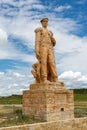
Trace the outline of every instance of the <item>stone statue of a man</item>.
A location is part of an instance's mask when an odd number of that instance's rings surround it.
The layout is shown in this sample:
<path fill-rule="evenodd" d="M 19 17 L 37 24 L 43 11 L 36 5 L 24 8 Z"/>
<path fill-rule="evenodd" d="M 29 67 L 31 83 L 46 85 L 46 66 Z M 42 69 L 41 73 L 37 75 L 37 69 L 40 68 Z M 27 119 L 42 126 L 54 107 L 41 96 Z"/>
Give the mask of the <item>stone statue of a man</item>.
<path fill-rule="evenodd" d="M 39 72 L 40 70 L 40 81 L 41 83 L 56 82 L 58 81 L 58 79 L 56 67 L 54 53 L 54 49 L 53 47 L 55 46 L 56 42 L 53 36 L 53 33 L 47 29 L 48 22 L 48 18 L 44 18 L 40 21 L 42 25 L 42 27 L 35 29 L 35 43 L 36 59 L 37 57 L 39 64 L 40 62 Z"/>

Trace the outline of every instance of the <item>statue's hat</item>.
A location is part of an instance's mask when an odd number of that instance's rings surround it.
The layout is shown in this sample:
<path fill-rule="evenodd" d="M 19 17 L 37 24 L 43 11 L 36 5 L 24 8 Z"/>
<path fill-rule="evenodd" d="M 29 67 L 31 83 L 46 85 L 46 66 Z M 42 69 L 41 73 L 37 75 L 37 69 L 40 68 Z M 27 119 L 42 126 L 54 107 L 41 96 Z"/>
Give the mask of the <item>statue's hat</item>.
<path fill-rule="evenodd" d="M 43 18 L 39 21 L 41 22 L 45 19 L 49 20 L 49 19 L 45 17 L 46 18 Z"/>

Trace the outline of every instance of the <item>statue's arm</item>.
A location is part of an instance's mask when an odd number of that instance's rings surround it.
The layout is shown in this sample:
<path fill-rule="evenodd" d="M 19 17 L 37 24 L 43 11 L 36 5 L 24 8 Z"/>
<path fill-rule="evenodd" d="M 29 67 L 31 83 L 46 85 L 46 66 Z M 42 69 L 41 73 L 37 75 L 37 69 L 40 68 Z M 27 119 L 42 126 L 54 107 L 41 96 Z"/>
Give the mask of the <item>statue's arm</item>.
<path fill-rule="evenodd" d="M 38 27 L 35 31 L 35 47 L 36 57 L 39 61 L 40 59 L 40 48 L 41 36 L 41 29 L 39 28 Z"/>
<path fill-rule="evenodd" d="M 54 47 L 56 45 L 56 41 L 54 37 L 52 32 L 50 30 L 51 36 L 51 41 Z"/>

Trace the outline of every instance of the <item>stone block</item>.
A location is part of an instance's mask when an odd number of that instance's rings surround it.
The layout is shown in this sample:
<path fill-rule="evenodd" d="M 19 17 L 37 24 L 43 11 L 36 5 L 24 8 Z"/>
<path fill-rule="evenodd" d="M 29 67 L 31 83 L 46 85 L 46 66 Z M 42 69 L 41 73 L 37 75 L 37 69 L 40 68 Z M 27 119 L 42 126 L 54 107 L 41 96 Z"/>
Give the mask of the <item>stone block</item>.
<path fill-rule="evenodd" d="M 74 106 L 73 91 L 71 90 L 67 90 L 64 88 L 64 84 L 62 82 L 58 82 L 58 83 L 40 84 L 31 84 L 30 86 L 30 90 L 24 91 L 23 94 L 23 113 L 26 115 L 34 116 L 36 118 L 42 119 L 46 121 L 52 121 L 68 119 L 74 118 Z"/>

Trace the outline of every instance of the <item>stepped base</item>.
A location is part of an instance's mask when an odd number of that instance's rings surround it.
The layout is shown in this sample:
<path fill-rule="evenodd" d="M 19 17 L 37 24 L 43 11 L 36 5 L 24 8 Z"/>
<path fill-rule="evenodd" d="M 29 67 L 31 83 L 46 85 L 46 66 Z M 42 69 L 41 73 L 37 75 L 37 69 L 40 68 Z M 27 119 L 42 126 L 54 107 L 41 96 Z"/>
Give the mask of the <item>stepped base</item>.
<path fill-rule="evenodd" d="M 64 84 L 62 82 L 58 82 L 58 83 L 39 84 L 31 84 L 30 86 L 30 90 L 27 90 L 23 92 L 23 112 L 25 115 L 29 115 L 39 119 L 42 119 L 46 121 L 55 121 L 59 120 L 68 119 L 74 118 L 74 106 L 73 91 L 71 90 L 67 90 L 64 88 Z"/>

